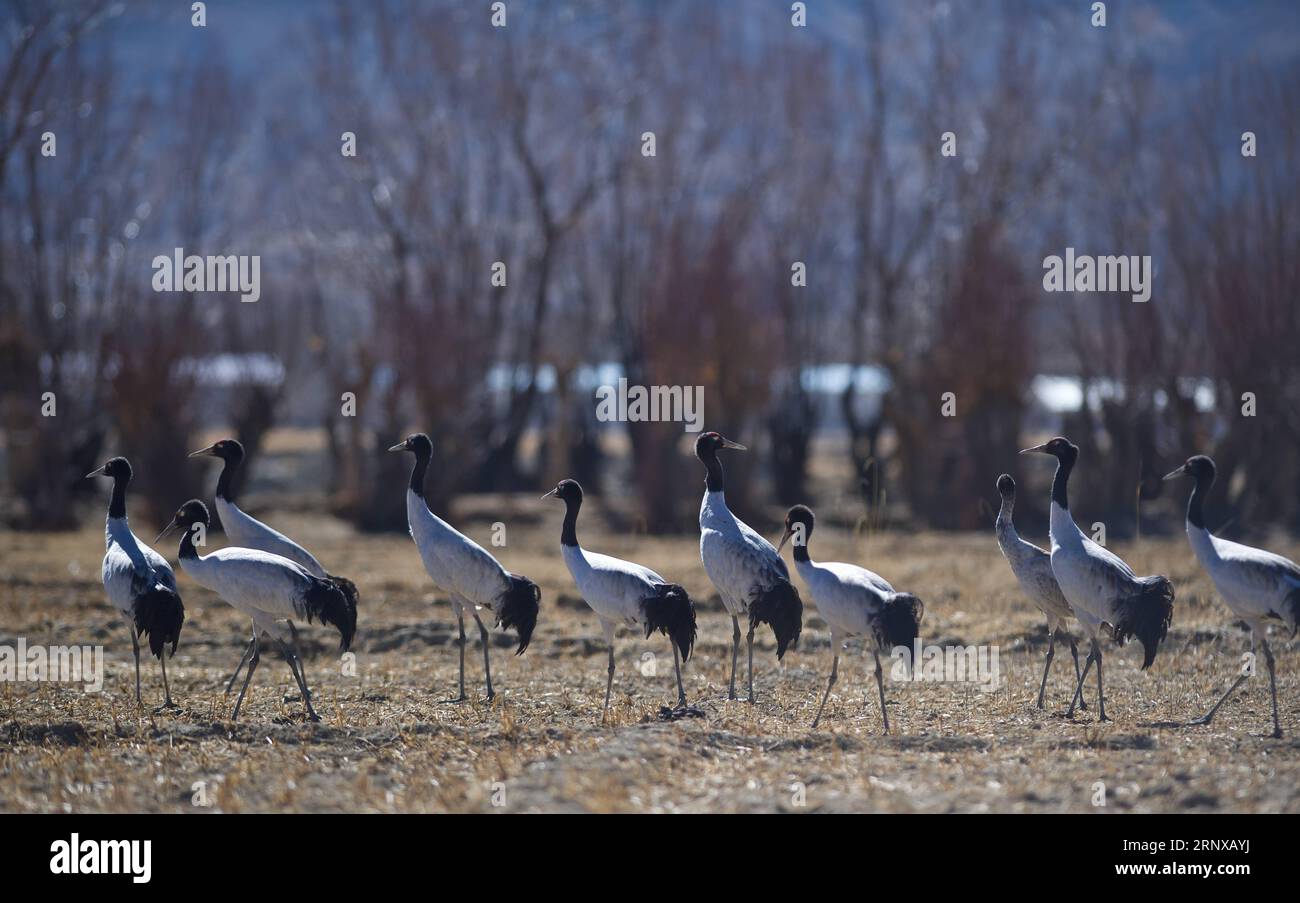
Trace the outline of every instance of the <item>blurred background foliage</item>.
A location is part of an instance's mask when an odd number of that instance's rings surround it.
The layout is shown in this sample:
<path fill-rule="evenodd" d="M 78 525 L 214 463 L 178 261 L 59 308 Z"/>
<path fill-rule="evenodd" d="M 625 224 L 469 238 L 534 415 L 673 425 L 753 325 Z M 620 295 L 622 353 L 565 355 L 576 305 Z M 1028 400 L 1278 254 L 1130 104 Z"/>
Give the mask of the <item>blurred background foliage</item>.
<path fill-rule="evenodd" d="M 203 430 L 227 429 L 245 441 L 254 474 L 265 437 L 278 426 L 317 431 L 327 458 L 323 501 L 362 530 L 404 529 L 404 462 L 383 449 L 415 428 L 434 439 L 429 503 L 446 511 L 462 493 L 542 491 L 564 475 L 627 501 L 641 529 L 692 530 L 702 477 L 679 423 L 597 423 L 594 388 L 612 381 L 704 387 L 705 423 L 755 450 L 728 461 L 733 508 L 807 501 L 814 447 L 843 460 L 842 492 L 860 520 L 962 530 L 987 525 L 993 481 L 1036 436 L 1063 431 L 1084 448 L 1077 493 L 1118 532 L 1134 529 L 1138 498 L 1159 494 L 1158 476 L 1196 450 L 1217 457 L 1230 523 L 1300 526 L 1300 230 L 1297 12 L 1292 4 L 1112 3 L 1107 28 L 1092 28 L 1086 3 L 899 2 L 810 4 L 808 28 L 792 28 L 787 2 L 508 2 L 508 27 L 491 28 L 486 4 L 453 2 L 209 3 L 207 28 L 191 28 L 188 4 L 6 1 L 0 5 L 0 449 L 5 519 L 23 528 L 69 528 L 91 486 L 77 479 L 113 453 L 133 459 L 142 509 L 155 517 L 210 487 L 186 456 Z M 1152 255 L 1157 273 L 1152 300 L 1042 291 L 1042 259 L 1072 246 L 1081 253 Z M 193 254 L 260 254 L 262 298 L 153 293 L 151 260 L 177 246 Z M 1043 518 L 1045 493 L 1024 494 L 1023 518 Z M 1258 157 L 1241 156 L 1245 130 L 1257 133 Z M 943 132 L 956 134 L 957 157 L 940 156 Z M 942 393 L 955 392 L 958 417 L 942 416 Z M 507 286 L 490 285 L 493 262 L 506 263 Z M 43 133 L 57 135 L 57 157 L 40 155 Z M 41 416 L 43 392 L 56 395 L 57 417 Z M 343 132 L 356 133 L 357 156 L 341 155 Z M 1244 392 L 1255 394 L 1257 417 L 1241 416 Z M 356 393 L 356 417 L 341 416 L 345 392 Z M 645 131 L 656 134 L 656 156 L 641 155 Z M 791 285 L 793 263 L 806 265 L 806 286 Z"/>

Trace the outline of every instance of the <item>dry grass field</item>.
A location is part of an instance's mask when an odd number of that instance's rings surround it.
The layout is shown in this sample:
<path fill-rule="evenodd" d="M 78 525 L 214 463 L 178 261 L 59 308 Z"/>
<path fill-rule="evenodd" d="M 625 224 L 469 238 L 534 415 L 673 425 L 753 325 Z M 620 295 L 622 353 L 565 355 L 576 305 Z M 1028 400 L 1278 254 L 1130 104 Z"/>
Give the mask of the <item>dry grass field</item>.
<path fill-rule="evenodd" d="M 829 525 L 818 530 L 814 556 L 862 562 L 924 598 L 926 643 L 997 645 L 1004 685 L 990 694 L 964 684 L 890 684 L 891 734 L 884 737 L 867 660 L 851 650 L 818 731 L 808 729 L 829 669 L 827 629 L 809 609 L 802 643 L 778 668 L 765 627 L 756 656 L 757 704 L 725 701 L 730 626 L 703 574 L 694 537 L 606 539 L 599 505 L 583 513 L 586 544 L 643 561 L 687 586 L 700 606 L 700 641 L 686 672 L 688 695 L 704 716 L 660 721 L 661 707 L 675 701 L 667 640 L 620 631 L 614 701 L 602 722 L 605 655 L 598 624 L 577 596 L 558 553 L 559 506 L 514 498 L 479 500 L 467 517 L 470 532 L 486 544 L 492 519 L 511 524 L 502 560 L 543 586 L 543 612 L 530 650 L 517 659 L 506 635 L 494 635 L 495 703 L 483 701 L 481 654 L 471 629 L 467 703 L 449 704 L 458 664 L 449 605 L 432 594 L 413 547 L 404 537 L 360 537 L 338 522 L 277 510 L 268 519 L 311 546 L 333 571 L 353 577 L 363 594 L 355 677 L 344 676 L 333 636 L 316 626 L 304 629 L 304 656 L 323 724 L 305 724 L 289 670 L 275 654 L 265 655 L 239 723 L 231 725 L 223 686 L 247 639 L 246 624 L 216 597 L 180 576 L 188 614 L 180 649 L 169 670 L 180 712 L 152 714 L 162 695 L 156 662 L 144 666 L 146 713 L 133 704 L 130 645 L 98 581 L 103 529 L 97 525 L 69 534 L 7 534 L 0 538 L 0 643 L 103 644 L 106 661 L 105 691 L 95 694 L 65 683 L 0 684 L 0 811 L 353 811 L 475 812 L 1022 811 L 1300 811 L 1300 655 L 1292 638 L 1275 634 L 1285 740 L 1270 740 L 1267 679 L 1251 680 L 1208 728 L 1172 726 L 1200 713 L 1234 674 L 1245 643 L 1179 535 L 1117 548 L 1142 573 L 1159 571 L 1172 577 L 1178 592 L 1172 633 L 1150 673 L 1138 671 L 1138 649 L 1108 646 L 1106 686 L 1112 724 L 1095 724 L 1093 708 L 1069 722 L 1063 716 L 1071 686 L 1068 649 L 1058 649 L 1045 713 L 1033 707 L 1046 642 L 1042 619 L 1020 595 L 991 535 L 881 534 L 860 537 Z M 194 805 L 194 786 L 204 781 L 210 810 Z M 1106 783 L 1106 809 L 1091 805 L 1097 781 Z M 658 656 L 653 675 L 641 663 L 647 652 Z M 1281 543 L 1278 550 L 1300 557 L 1300 546 Z M 156 525 L 136 525 L 151 538 Z"/>

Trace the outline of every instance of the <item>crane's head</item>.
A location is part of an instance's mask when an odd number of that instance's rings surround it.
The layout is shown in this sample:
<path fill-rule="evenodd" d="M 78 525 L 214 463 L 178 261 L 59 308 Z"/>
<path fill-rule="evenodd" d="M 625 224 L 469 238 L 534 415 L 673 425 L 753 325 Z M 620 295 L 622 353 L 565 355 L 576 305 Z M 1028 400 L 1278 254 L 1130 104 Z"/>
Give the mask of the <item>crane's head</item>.
<path fill-rule="evenodd" d="M 1215 464 L 1210 457 L 1203 455 L 1196 455 L 1187 459 L 1183 465 L 1163 477 L 1166 481 L 1179 476 L 1191 476 L 1199 483 L 1212 483 L 1216 474 Z"/>
<path fill-rule="evenodd" d="M 210 525 L 209 512 L 203 502 L 197 499 L 191 499 L 182 505 L 178 510 L 171 521 L 156 538 L 156 542 L 175 529 L 179 528 L 187 532 L 196 524 L 201 524 L 206 528 Z"/>
<path fill-rule="evenodd" d="M 1008 474 L 1004 474 L 1000 475 L 997 481 L 997 489 L 1002 499 L 1014 499 L 1016 490 L 1016 484 L 1013 478 Z"/>
<path fill-rule="evenodd" d="M 745 446 L 727 439 L 717 432 L 704 432 L 697 439 L 695 445 L 695 455 L 702 461 L 715 455 L 717 451 L 724 449 L 730 449 L 743 451 L 747 450 Z"/>
<path fill-rule="evenodd" d="M 1067 439 L 1063 437 L 1056 437 L 1048 442 L 1038 446 L 1021 450 L 1020 454 L 1037 453 L 1055 456 L 1061 463 L 1073 464 L 1078 454 L 1078 448 Z"/>
<path fill-rule="evenodd" d="M 188 457 L 209 456 L 219 458 L 229 463 L 238 463 L 243 460 L 245 454 L 243 446 L 237 439 L 223 439 L 205 448 L 190 453 Z"/>
<path fill-rule="evenodd" d="M 564 479 L 559 482 L 555 488 L 546 494 L 542 498 L 554 497 L 567 503 L 581 503 L 583 499 L 583 489 L 576 480 Z"/>
<path fill-rule="evenodd" d="M 795 546 L 806 547 L 814 528 L 815 522 L 815 516 L 813 512 L 808 506 L 801 504 L 796 504 L 789 509 L 785 518 L 785 530 L 778 546 L 778 552 L 783 548 L 787 541 L 793 540 Z"/>
<path fill-rule="evenodd" d="M 111 459 L 100 467 L 85 476 L 89 478 L 102 475 L 127 483 L 132 479 L 132 470 L 131 466 L 126 458 L 118 456 Z"/>
<path fill-rule="evenodd" d="M 391 452 L 409 451 L 417 455 L 432 455 L 432 443 L 428 436 L 422 433 L 416 433 L 407 437 L 402 441 L 387 449 Z"/>

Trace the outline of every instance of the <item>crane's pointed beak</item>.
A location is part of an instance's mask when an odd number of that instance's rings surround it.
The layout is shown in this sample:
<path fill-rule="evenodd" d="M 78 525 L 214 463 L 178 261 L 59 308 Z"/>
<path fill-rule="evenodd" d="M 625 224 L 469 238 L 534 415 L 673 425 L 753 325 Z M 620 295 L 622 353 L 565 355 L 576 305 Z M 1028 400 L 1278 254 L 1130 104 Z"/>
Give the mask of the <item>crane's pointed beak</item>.
<path fill-rule="evenodd" d="M 1019 454 L 1039 453 L 1050 454 L 1047 450 L 1046 444 L 1020 450 Z"/>
<path fill-rule="evenodd" d="M 107 464 L 105 464 L 85 475 L 84 480 L 104 474 L 107 466 Z"/>
<path fill-rule="evenodd" d="M 787 527 L 777 547 L 778 554 L 780 553 L 793 534 L 793 531 L 788 527 Z"/>
<path fill-rule="evenodd" d="M 159 542 L 162 538 L 168 534 L 179 525 L 174 517 L 171 522 L 158 534 L 154 541 L 155 543 Z"/>
<path fill-rule="evenodd" d="M 1165 475 L 1162 479 L 1163 481 L 1167 481 L 1183 475 L 1187 473 L 1186 465 L 1185 464 Z"/>
<path fill-rule="evenodd" d="M 544 499 L 555 496 L 558 496 L 558 486 L 539 498 Z"/>
<path fill-rule="evenodd" d="M 191 458 L 201 456 L 216 456 L 216 447 L 215 444 L 190 453 L 187 457 Z"/>
<path fill-rule="evenodd" d="M 392 452 L 398 452 L 406 450 L 406 445 L 404 441 L 396 444 L 388 448 L 387 451 Z"/>
<path fill-rule="evenodd" d="M 722 447 L 726 449 L 730 449 L 742 451 L 748 451 L 747 447 L 724 437 L 722 440 Z"/>

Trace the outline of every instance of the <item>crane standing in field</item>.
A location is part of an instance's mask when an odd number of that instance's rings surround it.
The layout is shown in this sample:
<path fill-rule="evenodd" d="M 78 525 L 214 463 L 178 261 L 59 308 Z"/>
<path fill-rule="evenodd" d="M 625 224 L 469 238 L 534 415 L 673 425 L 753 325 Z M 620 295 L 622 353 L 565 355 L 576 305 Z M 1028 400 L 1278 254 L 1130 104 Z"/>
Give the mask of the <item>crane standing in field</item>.
<path fill-rule="evenodd" d="M 1269 672 L 1274 738 L 1282 738 L 1278 709 L 1274 658 L 1268 643 L 1266 621 L 1281 621 L 1295 633 L 1300 623 L 1300 565 L 1274 553 L 1215 537 L 1206 527 L 1202 505 L 1217 476 L 1214 462 L 1208 456 L 1196 455 L 1164 477 L 1166 481 L 1186 474 L 1195 480 L 1186 515 L 1186 531 L 1195 556 L 1232 612 L 1250 627 L 1252 653 L 1257 641 L 1261 643 Z M 1244 671 L 1206 714 L 1191 723 L 1208 726 L 1224 702 L 1250 675 L 1249 669 Z"/>
<path fill-rule="evenodd" d="M 728 698 L 735 699 L 735 676 L 740 637 L 739 617 L 748 617 L 748 702 L 754 702 L 753 679 L 753 639 L 757 623 L 769 623 L 776 639 L 778 660 L 782 658 L 788 647 L 797 644 L 802 627 L 802 602 L 790 579 L 788 569 L 776 549 L 764 538 L 729 511 L 725 498 L 723 468 L 716 455 L 722 449 L 746 450 L 743 446 L 724 438 L 716 432 L 701 433 L 695 444 L 696 457 L 706 466 L 706 488 L 699 515 L 701 534 L 701 557 L 706 572 L 717 589 L 733 623 L 733 646 Z"/>
<path fill-rule="evenodd" d="M 463 614 L 468 609 L 478 625 L 483 649 L 487 700 L 494 699 L 489 660 L 489 633 L 478 613 L 480 607 L 495 614 L 498 627 L 517 630 L 519 640 L 516 655 L 522 654 L 529 644 L 538 616 L 541 594 L 538 585 L 527 578 L 507 572 L 491 554 L 430 511 L 424 497 L 424 481 L 432 453 L 432 443 L 425 434 L 418 433 L 389 448 L 390 452 L 410 451 L 415 457 L 406 495 L 408 526 L 426 571 L 436 586 L 449 594 L 459 630 L 460 661 L 458 702 L 466 699 L 464 680 L 465 636 Z"/>
<path fill-rule="evenodd" d="M 1063 437 L 1057 437 L 1042 445 L 1022 450 L 1020 454 L 1039 453 L 1054 456 L 1058 462 L 1051 489 L 1050 527 L 1052 569 L 1063 594 L 1079 622 L 1088 630 L 1091 637 L 1091 650 L 1082 670 L 1075 696 L 1079 697 L 1089 669 L 1094 662 L 1097 667 L 1098 699 L 1098 721 L 1110 721 L 1105 713 L 1100 633 L 1103 626 L 1110 626 L 1116 642 L 1121 645 L 1128 639 L 1137 637 L 1144 649 L 1143 671 L 1154 662 L 1160 643 L 1166 636 L 1172 616 L 1174 589 L 1168 578 L 1161 576 L 1138 577 L 1125 562 L 1084 535 L 1070 515 L 1067 492 L 1068 479 L 1078 457 L 1078 448 Z M 1073 699 L 1066 716 L 1072 718 L 1075 706 Z"/>
<path fill-rule="evenodd" d="M 357 612 L 347 596 L 333 583 L 314 576 L 296 563 L 276 554 L 230 546 L 200 557 L 194 540 L 200 526 L 205 533 L 210 521 L 206 506 L 195 498 L 183 504 L 158 539 L 177 528 L 183 531 L 179 547 L 179 560 L 184 571 L 199 584 L 215 592 L 230 605 L 251 618 L 253 625 L 253 642 L 246 675 L 231 720 L 237 720 L 247 689 L 260 661 L 260 636 L 267 635 L 278 643 L 301 692 L 309 719 L 321 721 L 312 704 L 299 653 L 294 617 L 334 625 L 341 637 L 341 652 L 350 649 L 355 630 Z"/>
<path fill-rule="evenodd" d="M 207 447 L 190 453 L 189 457 L 213 456 L 223 462 L 215 493 L 215 507 L 223 529 L 232 546 L 262 551 L 281 556 L 295 563 L 316 577 L 336 585 L 349 599 L 349 604 L 355 609 L 359 602 L 358 590 L 351 580 L 329 574 L 315 557 L 303 547 L 288 537 L 242 511 L 233 500 L 233 480 L 245 457 L 245 451 L 241 443 L 234 439 L 223 439 Z M 253 653 L 258 631 L 254 628 L 252 638 L 226 687 L 227 695 Z"/>
<path fill-rule="evenodd" d="M 669 637 L 673 650 L 679 706 L 687 705 L 681 673 L 681 662 L 689 659 L 697 633 L 694 607 L 684 588 L 667 582 L 655 572 L 641 565 L 605 555 L 586 551 L 577 542 L 576 523 L 583 499 L 582 489 L 577 481 L 565 479 L 542 498 L 555 497 L 566 503 L 566 511 L 561 533 L 562 556 L 584 599 L 599 618 L 609 649 L 608 672 L 604 709 L 608 708 L 614 673 L 614 634 L 619 622 L 644 628 L 647 639 L 655 629 Z"/>
<path fill-rule="evenodd" d="M 1009 474 L 1002 474 L 997 481 L 1001 504 L 996 521 L 996 533 L 999 546 L 1023 592 L 1046 616 L 1049 641 L 1037 704 L 1038 709 L 1044 709 L 1045 689 L 1054 654 L 1054 646 L 1057 633 L 1063 631 L 1068 639 L 1074 663 L 1077 685 L 1082 675 L 1078 657 L 1076 641 L 1068 629 L 1068 621 L 1075 616 L 1062 593 L 1052 569 L 1050 553 L 1022 539 L 1016 530 L 1013 520 L 1016 486 L 1014 479 Z M 1081 692 L 1076 692 L 1075 700 L 1081 709 L 1087 710 Z"/>
<path fill-rule="evenodd" d="M 113 489 L 108 509 L 105 532 L 106 553 L 103 560 L 102 579 L 109 600 L 127 624 L 132 640 L 135 668 L 136 701 L 141 706 L 139 636 L 147 636 L 151 653 L 159 660 L 164 684 L 165 698 L 162 708 L 175 708 L 170 693 L 166 669 L 167 643 L 171 644 L 171 656 L 175 654 L 184 618 L 184 610 L 173 570 L 163 557 L 139 540 L 130 529 L 126 509 L 126 492 L 134 473 L 126 458 L 115 457 L 85 477 L 102 475 L 113 479 Z"/>
<path fill-rule="evenodd" d="M 922 601 L 913 594 L 896 592 L 892 586 L 877 574 L 859 566 L 837 562 L 815 562 L 810 558 L 808 547 L 815 523 L 813 511 L 803 504 L 790 507 L 785 520 L 785 531 L 777 551 L 792 539 L 795 565 L 820 615 L 830 627 L 833 662 L 826 690 L 811 726 L 815 730 L 837 676 L 839 652 L 846 639 L 857 636 L 868 637 L 872 643 L 884 732 L 889 732 L 880 651 L 889 652 L 900 645 L 911 651 L 918 634 L 924 608 Z"/>
<path fill-rule="evenodd" d="M 358 606 L 359 598 L 356 586 L 351 580 L 328 573 L 316 558 L 302 546 L 288 537 L 242 511 L 233 500 L 233 480 L 245 457 L 245 451 L 241 443 L 234 439 L 223 439 L 203 449 L 190 453 L 189 457 L 210 456 L 222 460 L 223 464 L 215 492 L 215 507 L 223 529 L 231 544 L 235 546 L 263 551 L 282 556 L 298 564 L 316 577 L 333 583 L 347 596 L 354 607 Z"/>

